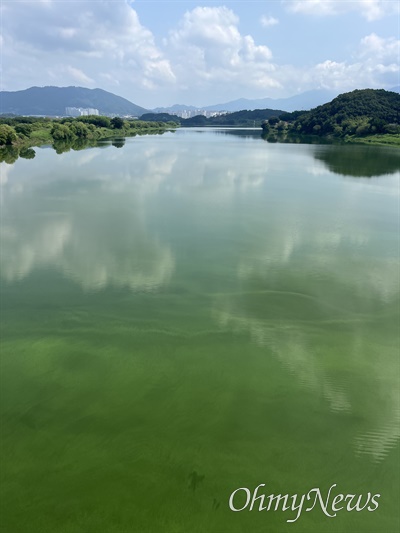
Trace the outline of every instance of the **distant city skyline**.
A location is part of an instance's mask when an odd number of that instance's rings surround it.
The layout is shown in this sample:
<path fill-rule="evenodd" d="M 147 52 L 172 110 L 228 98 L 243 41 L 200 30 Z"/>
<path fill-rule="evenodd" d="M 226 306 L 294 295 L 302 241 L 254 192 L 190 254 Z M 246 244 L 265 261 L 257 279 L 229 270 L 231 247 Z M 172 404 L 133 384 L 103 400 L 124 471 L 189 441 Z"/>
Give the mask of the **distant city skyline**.
<path fill-rule="evenodd" d="M 328 89 L 337 93 L 367 87 L 388 89 L 400 84 L 399 61 L 399 2 L 395 0 L 294 0 L 223 2 L 99 0 L 35 0 L 2 0 L 0 5 L 2 20 L 2 54 L 1 89 L 11 91 L 44 85 L 98 87 L 119 95 L 147 109 L 178 104 L 194 105 L 199 108 L 240 98 L 283 98 L 314 89 Z"/>

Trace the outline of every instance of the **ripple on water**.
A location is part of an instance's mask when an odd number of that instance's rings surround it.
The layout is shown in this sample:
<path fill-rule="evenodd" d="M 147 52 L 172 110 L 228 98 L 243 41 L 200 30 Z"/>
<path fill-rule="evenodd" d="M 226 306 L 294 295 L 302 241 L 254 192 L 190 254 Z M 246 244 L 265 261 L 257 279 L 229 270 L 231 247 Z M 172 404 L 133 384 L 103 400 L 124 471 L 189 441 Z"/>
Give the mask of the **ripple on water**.
<path fill-rule="evenodd" d="M 374 431 L 369 431 L 358 436 L 354 440 L 355 451 L 357 456 L 367 455 L 371 457 L 374 462 L 378 463 L 384 460 L 389 453 L 398 443 L 400 436 L 400 407 L 397 407 L 393 414 L 393 418 L 390 422 L 386 423 Z"/>

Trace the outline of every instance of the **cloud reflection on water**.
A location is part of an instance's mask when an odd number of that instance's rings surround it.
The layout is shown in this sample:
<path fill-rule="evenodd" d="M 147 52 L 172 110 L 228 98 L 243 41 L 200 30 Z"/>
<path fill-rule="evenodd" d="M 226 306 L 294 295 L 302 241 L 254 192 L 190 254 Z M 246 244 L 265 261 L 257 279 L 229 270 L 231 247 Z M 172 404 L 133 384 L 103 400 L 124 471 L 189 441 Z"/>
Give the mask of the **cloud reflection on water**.
<path fill-rule="evenodd" d="M 384 340 L 385 313 L 391 313 L 399 296 L 397 240 L 391 237 L 385 212 L 394 212 L 399 193 L 397 174 L 376 180 L 351 180 L 337 177 L 314 159 L 316 146 L 270 145 L 249 141 L 244 150 L 238 150 L 239 137 L 226 145 L 224 135 L 193 144 L 191 133 L 182 132 L 178 143 L 173 136 L 133 139 L 121 150 L 95 148 L 87 152 L 72 152 L 58 156 L 50 151 L 39 151 L 34 161 L 19 161 L 13 167 L 6 165 L 2 187 L 1 276 L 9 283 L 24 279 L 37 269 L 52 268 L 78 283 L 84 290 L 100 290 L 111 286 L 139 290 L 157 290 L 175 281 L 187 249 L 186 234 L 201 256 L 207 256 L 209 243 L 206 229 L 226 243 L 237 243 L 232 247 L 219 247 L 216 258 L 217 267 L 235 274 L 223 282 L 218 294 L 211 294 L 210 312 L 212 318 L 222 330 L 248 335 L 253 343 L 274 355 L 303 388 L 324 400 L 332 413 L 338 416 L 359 416 L 364 422 L 357 429 L 353 444 L 355 453 L 382 460 L 398 441 L 399 390 L 393 346 L 385 346 L 387 361 L 381 362 L 379 344 L 369 344 L 370 334 L 376 330 L 378 339 Z M 334 369 L 334 354 L 323 358 L 338 331 L 343 331 L 343 343 L 350 375 L 354 366 L 368 367 L 367 387 L 375 392 L 365 404 L 360 404 L 354 384 Z M 176 224 L 175 209 L 184 207 L 185 218 Z M 212 276 L 216 265 L 203 262 L 200 267 Z M 173 243 L 167 236 L 169 227 L 177 228 Z M 191 275 L 181 269 L 179 276 Z M 308 171 L 317 164 L 318 172 Z"/>

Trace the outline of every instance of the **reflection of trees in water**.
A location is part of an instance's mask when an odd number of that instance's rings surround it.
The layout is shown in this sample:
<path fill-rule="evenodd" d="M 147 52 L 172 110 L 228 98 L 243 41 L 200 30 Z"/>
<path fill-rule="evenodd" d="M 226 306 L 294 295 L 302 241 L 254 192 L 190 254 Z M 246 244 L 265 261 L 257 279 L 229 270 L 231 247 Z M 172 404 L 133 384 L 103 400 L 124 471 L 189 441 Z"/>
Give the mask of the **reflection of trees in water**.
<path fill-rule="evenodd" d="M 117 148 L 122 148 L 125 144 L 125 139 L 123 138 L 117 138 L 112 140 L 112 145 Z"/>
<path fill-rule="evenodd" d="M 34 150 L 31 148 L 24 148 L 26 149 L 21 149 L 19 155 L 22 158 L 27 159 L 31 159 L 35 158 L 36 154 Z"/>
<path fill-rule="evenodd" d="M 272 130 L 268 131 L 265 131 L 261 134 L 261 138 L 269 143 L 274 143 L 301 144 L 331 144 L 331 141 L 324 139 L 325 138 L 309 135 L 297 135 L 291 132 Z"/>
<path fill-rule="evenodd" d="M 400 171 L 400 150 L 388 147 L 354 145 L 350 146 L 342 145 L 329 145 L 316 150 L 314 154 L 315 159 L 323 162 L 328 169 L 334 173 L 346 176 L 361 177 L 367 177 L 380 176 L 394 173 Z"/>
<path fill-rule="evenodd" d="M 78 151 L 94 147 L 104 147 L 113 146 L 117 148 L 122 148 L 125 144 L 125 138 L 117 138 L 105 141 L 94 140 L 90 140 L 82 138 L 78 138 L 71 141 L 54 141 L 52 145 L 57 154 L 61 154 L 71 150 Z M 12 164 L 16 162 L 19 157 L 26 159 L 33 159 L 36 154 L 35 149 L 23 147 L 21 148 L 14 146 L 4 146 L 0 148 L 0 162 L 4 162 L 8 164 Z"/>
<path fill-rule="evenodd" d="M 8 164 L 12 164 L 16 162 L 19 157 L 26 159 L 33 159 L 36 154 L 35 149 L 23 147 L 21 148 L 14 146 L 5 146 L 0 148 L 0 162 L 4 162 Z M 89 141 L 85 139 L 78 139 L 69 142 L 67 141 L 54 141 L 53 145 L 52 145 L 57 154 L 61 154 L 70 151 L 71 149 L 77 151 L 92 147 L 97 146 L 97 141 Z"/>
<path fill-rule="evenodd" d="M 79 138 L 71 141 L 54 141 L 53 147 L 57 154 L 61 154 L 72 150 L 76 151 L 83 150 L 88 148 L 97 146 L 98 143 L 97 140 L 90 140 L 83 138 Z"/>
<path fill-rule="evenodd" d="M 264 140 L 270 143 L 281 143 L 308 144 L 321 145 L 314 153 L 315 159 L 322 162 L 333 173 L 345 176 L 360 177 L 372 177 L 392 174 L 400 170 L 400 151 L 396 148 L 376 146 L 332 144 L 331 141 L 313 136 L 297 136 L 293 134 L 288 135 L 278 134 L 275 132 L 264 132 L 261 136 Z"/>
<path fill-rule="evenodd" d="M 6 146 L 1 148 L 0 149 L 0 162 L 4 162 L 8 164 L 12 164 L 20 157 L 26 159 L 31 159 L 35 158 L 36 154 L 35 150 L 32 148 L 20 148 L 12 146 Z"/>
<path fill-rule="evenodd" d="M 217 135 L 234 136 L 243 138 L 247 138 L 260 139 L 260 131 L 259 129 L 255 130 L 249 129 L 248 130 L 244 129 L 231 129 L 219 130 L 215 129 L 217 130 L 211 130 Z"/>

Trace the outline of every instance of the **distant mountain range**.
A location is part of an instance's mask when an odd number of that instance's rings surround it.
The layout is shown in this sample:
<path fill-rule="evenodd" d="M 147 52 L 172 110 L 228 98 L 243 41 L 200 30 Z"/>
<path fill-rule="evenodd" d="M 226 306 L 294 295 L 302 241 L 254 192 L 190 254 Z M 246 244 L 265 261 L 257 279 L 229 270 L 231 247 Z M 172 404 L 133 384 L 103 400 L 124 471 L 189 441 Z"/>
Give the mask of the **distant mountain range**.
<path fill-rule="evenodd" d="M 282 110 L 288 112 L 304 110 L 309 110 L 329 102 L 340 93 L 321 89 L 307 91 L 291 97 L 276 99 L 271 98 L 253 99 L 247 99 L 243 98 L 228 102 L 209 106 L 202 107 L 201 110 L 212 111 L 225 111 L 234 112 L 242 110 L 271 109 Z M 161 107 L 153 109 L 152 112 L 159 113 L 171 113 L 185 111 L 194 111 L 200 107 L 176 104 L 170 107 Z M 389 91 L 400 93 L 400 86 L 389 89 Z"/>
<path fill-rule="evenodd" d="M 332 100 L 339 93 L 326 90 L 312 90 L 288 98 L 272 99 L 274 98 L 252 99 L 240 99 L 225 103 L 206 107 L 205 110 L 216 111 L 225 110 L 227 111 L 250 110 L 267 108 L 272 109 L 280 109 L 289 112 L 297 110 L 308 110 L 328 102 Z"/>
<path fill-rule="evenodd" d="M 48 87 L 32 87 L 28 89 L 19 91 L 0 91 L 0 114 L 35 115 L 64 116 L 66 107 L 94 108 L 99 110 L 100 114 L 107 114 L 140 116 L 150 111 L 133 103 L 126 99 L 101 89 L 90 89 L 79 87 Z M 288 98 L 274 99 L 270 98 L 256 99 L 240 99 L 229 102 L 204 107 L 200 109 L 208 111 L 225 111 L 234 112 L 244 110 L 269 109 L 290 112 L 298 110 L 308 110 L 329 102 L 337 96 L 337 92 L 325 90 L 312 90 Z M 172 113 L 182 111 L 194 111 L 201 108 L 193 106 L 176 104 L 170 107 L 158 107 L 151 111 L 155 113 Z M 390 91 L 400 93 L 400 87 L 393 87 Z"/>
<path fill-rule="evenodd" d="M 61 116 L 65 115 L 65 108 L 69 107 L 94 108 L 99 110 L 100 114 L 110 114 L 139 116 L 148 110 L 135 104 L 126 99 L 101 89 L 90 89 L 79 87 L 58 87 L 48 86 L 46 87 L 32 87 L 28 89 L 19 91 L 0 91 L 0 113 L 12 113 L 18 115 L 38 115 Z"/>
<path fill-rule="evenodd" d="M 275 99 L 271 98 L 253 99 L 247 99 L 243 98 L 228 102 L 204 107 L 202 109 L 209 111 L 226 111 L 233 112 L 243 110 L 270 109 L 276 109 L 289 112 L 297 110 L 308 110 L 328 102 L 338 95 L 338 92 L 323 90 L 308 91 L 288 98 Z M 192 111 L 199 108 L 193 106 L 189 106 L 177 104 L 168 108 L 156 108 L 152 112 L 164 112 L 171 113 L 183 111 Z"/>
<path fill-rule="evenodd" d="M 166 113 L 173 114 L 174 112 L 189 111 L 193 111 L 202 109 L 206 109 L 205 108 L 201 108 L 190 105 L 186 105 L 176 104 L 175 105 L 168 107 L 158 107 L 151 110 L 152 113 Z"/>

